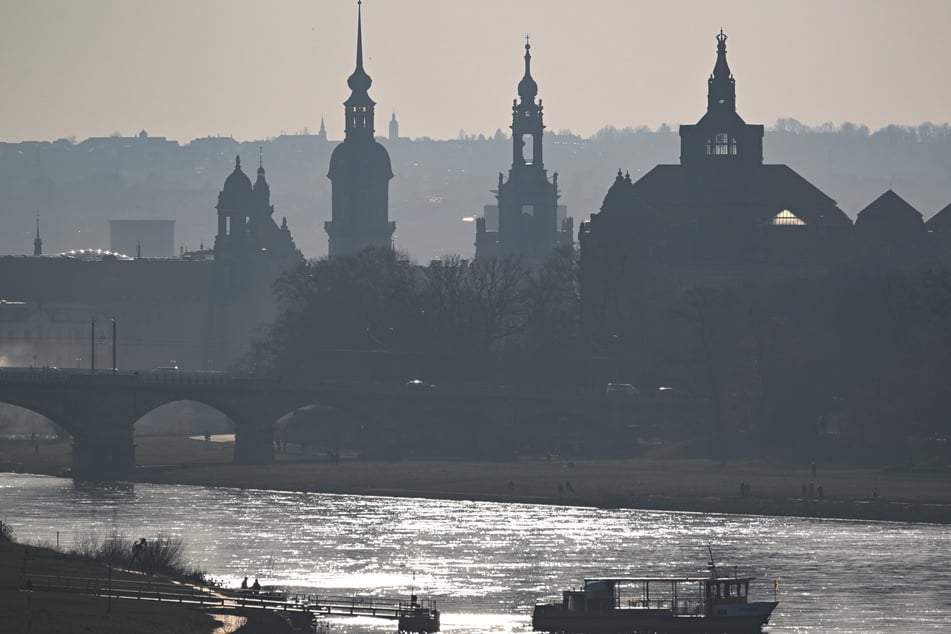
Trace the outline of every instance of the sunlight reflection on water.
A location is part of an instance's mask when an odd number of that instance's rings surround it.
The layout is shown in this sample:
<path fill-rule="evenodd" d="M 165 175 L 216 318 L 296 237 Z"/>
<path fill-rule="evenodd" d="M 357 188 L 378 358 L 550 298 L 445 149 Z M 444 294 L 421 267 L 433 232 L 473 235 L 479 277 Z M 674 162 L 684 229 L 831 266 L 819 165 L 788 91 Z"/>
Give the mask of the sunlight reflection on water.
<path fill-rule="evenodd" d="M 945 526 L 720 515 L 294 493 L 200 487 L 142 485 L 74 486 L 70 480 L 0 473 L 0 502 L 4 516 L 21 538 L 54 544 L 57 529 L 64 547 L 79 535 L 116 533 L 130 537 L 163 533 L 183 536 L 190 562 L 226 584 L 236 586 L 245 575 L 302 592 L 406 597 L 412 587 L 440 604 L 444 632 L 522 632 L 530 630 L 530 614 L 535 601 L 554 599 L 587 576 L 692 574 L 705 571 L 707 543 L 712 543 L 720 560 L 761 578 L 753 598 L 771 599 L 773 579 L 779 577 L 779 601 L 770 632 L 833 632 L 840 633 L 948 631 L 951 627 L 951 577 L 948 573 L 951 528 Z M 391 632 L 393 624 L 362 619 L 332 621 L 334 632 Z"/>

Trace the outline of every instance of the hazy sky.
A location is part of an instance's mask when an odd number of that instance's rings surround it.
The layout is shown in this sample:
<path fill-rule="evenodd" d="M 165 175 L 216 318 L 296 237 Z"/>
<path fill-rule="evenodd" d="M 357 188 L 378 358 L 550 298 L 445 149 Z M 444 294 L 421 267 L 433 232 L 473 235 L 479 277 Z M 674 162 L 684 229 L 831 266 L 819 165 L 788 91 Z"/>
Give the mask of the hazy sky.
<path fill-rule="evenodd" d="M 715 35 L 721 27 L 727 32 L 729 61 L 737 81 L 738 109 L 748 122 L 771 125 L 780 117 L 794 117 L 805 123 L 856 121 L 874 129 L 889 123 L 947 122 L 951 116 L 950 47 L 951 1 L 945 0 L 719 0 L 364 0 L 365 67 L 374 80 L 370 93 L 377 103 L 377 132 L 382 134 L 394 108 L 405 137 L 455 138 L 460 131 L 489 134 L 509 125 L 511 101 L 522 72 L 524 35 L 532 35 L 533 68 L 550 130 L 570 129 L 586 136 L 606 125 L 626 126 L 694 123 L 705 109 L 706 81 L 715 61 Z M 323 115 L 331 138 L 342 137 L 346 79 L 354 68 L 356 0 L 2 0 L 0 7 L 0 141 L 135 134 L 143 127 L 152 135 L 184 140 L 218 134 L 248 141 L 317 128 Z"/>

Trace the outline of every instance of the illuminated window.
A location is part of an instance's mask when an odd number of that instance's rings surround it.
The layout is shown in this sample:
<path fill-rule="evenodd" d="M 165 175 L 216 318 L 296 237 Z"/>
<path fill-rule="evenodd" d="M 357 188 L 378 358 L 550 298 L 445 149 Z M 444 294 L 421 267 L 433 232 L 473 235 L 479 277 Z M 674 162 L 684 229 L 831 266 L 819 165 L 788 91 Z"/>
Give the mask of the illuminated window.
<path fill-rule="evenodd" d="M 707 156 L 735 156 L 737 153 L 737 143 L 735 138 L 726 133 L 719 133 L 706 139 L 705 152 Z"/>
<path fill-rule="evenodd" d="M 804 226 L 806 223 L 792 212 L 788 209 L 784 209 L 773 217 L 771 224 L 775 226 Z"/>

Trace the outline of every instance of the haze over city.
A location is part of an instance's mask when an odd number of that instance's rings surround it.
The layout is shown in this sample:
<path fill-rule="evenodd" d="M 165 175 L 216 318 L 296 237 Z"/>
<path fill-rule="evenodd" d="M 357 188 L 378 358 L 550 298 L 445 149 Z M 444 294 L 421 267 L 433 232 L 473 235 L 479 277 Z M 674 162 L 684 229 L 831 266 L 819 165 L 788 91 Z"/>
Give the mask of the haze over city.
<path fill-rule="evenodd" d="M 948 59 L 945 28 L 951 21 L 951 4 L 938 0 L 903 3 L 879 0 L 808 1 L 782 4 L 751 1 L 669 3 L 605 0 L 594 3 L 412 0 L 396 2 L 369 0 L 364 5 L 366 62 L 377 104 L 377 134 L 383 134 L 387 116 L 395 109 L 406 137 L 456 138 L 461 130 L 489 135 L 507 127 L 509 101 L 521 71 L 518 61 L 525 34 L 532 36 L 535 75 L 546 105 L 548 130 L 570 129 L 585 137 L 605 126 L 674 125 L 695 120 L 714 51 L 713 35 L 722 27 L 730 37 L 731 67 L 738 80 L 738 100 L 746 120 L 770 123 L 789 116 L 809 125 L 854 121 L 876 129 L 887 125 L 947 122 L 951 85 L 940 80 Z M 196 137 L 222 135 L 246 141 L 317 129 L 324 116 L 330 139 L 343 136 L 340 106 L 347 93 L 345 79 L 354 66 L 354 1 L 285 0 L 279 3 L 168 0 L 160 3 L 112 1 L 7 0 L 0 9 L 0 83 L 6 93 L 0 139 L 10 141 L 135 134 L 141 129 L 185 143 Z"/>
<path fill-rule="evenodd" d="M 941 553 L 951 549 L 951 91 L 946 77 L 949 0 L 725 1 L 541 0 L 3 0 L 0 12 L 0 418 L 0 600 L 6 631 L 195 634 L 670 632 L 857 634 L 948 630 L 951 580 Z"/>

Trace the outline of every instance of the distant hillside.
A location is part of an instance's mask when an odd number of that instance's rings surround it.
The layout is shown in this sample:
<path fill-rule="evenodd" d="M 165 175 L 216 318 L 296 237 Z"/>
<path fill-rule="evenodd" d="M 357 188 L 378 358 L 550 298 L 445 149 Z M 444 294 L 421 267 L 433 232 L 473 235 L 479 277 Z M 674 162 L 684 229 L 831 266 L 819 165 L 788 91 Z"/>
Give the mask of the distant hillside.
<path fill-rule="evenodd" d="M 4 222 L 0 238 L 0 254 L 32 254 L 36 209 L 40 212 L 45 253 L 54 253 L 81 247 L 109 247 L 108 219 L 153 218 L 176 220 L 176 243 L 189 249 L 214 244 L 216 198 L 237 154 L 242 154 L 246 172 L 253 177 L 261 150 L 278 222 L 285 215 L 298 245 L 309 258 L 326 254 L 327 244 L 323 223 L 330 218 L 330 183 L 325 174 L 335 143 L 313 135 L 283 135 L 269 140 L 240 143 L 230 138 L 202 138 L 183 145 L 157 137 L 116 137 L 48 142 L 0 143 L 0 216 Z M 890 186 L 928 218 L 951 201 L 951 129 L 948 125 L 890 126 L 874 132 L 853 124 L 808 128 L 789 118 L 769 129 L 764 142 L 766 163 L 786 163 L 830 196 L 852 217 Z M 396 244 L 421 262 L 449 253 L 472 255 L 475 225 L 463 218 L 481 215 L 483 205 L 492 203 L 499 172 L 507 172 L 511 162 L 511 140 L 499 132 L 494 136 L 441 141 L 427 139 L 384 141 L 391 155 L 395 175 L 390 188 L 390 217 L 397 222 Z M 657 164 L 679 161 L 678 131 L 663 126 L 656 130 L 606 128 L 586 140 L 566 132 L 545 136 L 545 168 L 558 172 L 563 201 L 577 223 L 598 209 L 619 168 L 637 178 Z"/>

